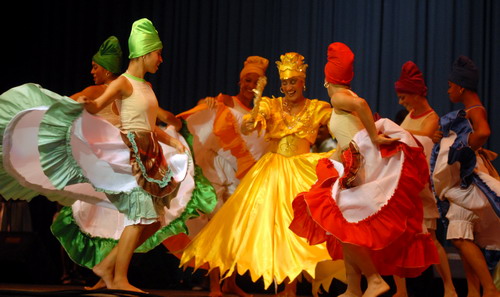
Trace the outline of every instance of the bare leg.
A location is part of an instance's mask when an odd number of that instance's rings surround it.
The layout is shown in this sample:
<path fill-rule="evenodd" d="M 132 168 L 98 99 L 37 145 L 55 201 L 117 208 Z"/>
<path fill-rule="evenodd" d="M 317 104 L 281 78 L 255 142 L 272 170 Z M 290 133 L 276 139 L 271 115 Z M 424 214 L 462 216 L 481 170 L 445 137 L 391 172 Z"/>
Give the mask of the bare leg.
<path fill-rule="evenodd" d="M 295 280 L 291 282 L 288 281 L 285 285 L 285 286 L 284 290 L 276 295 L 276 296 L 283 297 L 296 297 L 297 284 L 297 280 Z"/>
<path fill-rule="evenodd" d="M 456 239 L 451 241 L 458 249 L 465 267 L 469 290 L 473 290 L 475 289 L 474 278 L 478 279 L 483 289 L 483 297 L 500 297 L 500 292 L 496 289 L 482 253 L 478 246 L 470 240 L 464 239 Z M 471 291 L 468 292 L 468 297 L 472 297 Z"/>
<path fill-rule="evenodd" d="M 120 237 L 117 247 L 115 269 L 113 282 L 111 286 L 107 287 L 111 289 L 116 289 L 140 292 L 144 292 L 139 289 L 131 285 L 128 280 L 128 270 L 131 259 L 134 251 L 137 246 L 142 233 L 145 228 L 145 225 L 132 225 L 126 226 Z"/>
<path fill-rule="evenodd" d="M 230 277 L 225 280 L 224 281 L 222 292 L 223 291 L 224 293 L 228 293 L 237 295 L 241 297 L 249 297 L 254 296 L 245 292 L 236 284 L 236 272 L 234 272 Z"/>
<path fill-rule="evenodd" d="M 210 286 L 210 291 L 209 296 L 212 297 L 222 297 L 223 295 L 221 290 L 220 281 L 220 269 L 217 267 L 215 268 L 209 272 Z"/>
<path fill-rule="evenodd" d="M 116 258 L 118 250 L 116 245 L 107 256 L 98 264 L 92 269 L 95 274 L 101 278 L 94 286 L 90 287 L 85 287 L 86 290 L 94 290 L 104 288 L 111 288 L 113 285 L 115 265 L 116 265 Z M 147 225 L 141 234 L 139 241 L 136 248 L 141 245 L 145 241 L 156 232 L 160 226 L 159 222 L 153 224 Z"/>
<path fill-rule="evenodd" d="M 92 268 L 93 272 L 101 278 L 94 286 L 90 287 L 85 287 L 85 289 L 90 290 L 100 289 L 105 287 L 109 288 L 113 285 L 114 273 L 117 251 L 116 245 L 107 256 L 98 264 Z"/>
<path fill-rule="evenodd" d="M 406 283 L 406 279 L 398 276 L 396 275 L 393 276 L 397 290 L 393 297 L 408 297 Z"/>
<path fill-rule="evenodd" d="M 346 268 L 347 287 L 346 291 L 338 297 L 358 297 L 362 296 L 361 283 L 361 275 L 362 273 L 360 269 L 355 263 L 355 258 L 356 256 L 351 249 L 349 249 L 344 243 L 343 247 L 344 259 L 345 268 Z"/>
<path fill-rule="evenodd" d="M 429 229 L 429 233 L 430 233 L 438 252 L 439 258 L 440 263 L 435 265 L 437 271 L 441 277 L 443 281 L 444 291 L 444 297 L 456 297 L 458 296 L 455 289 L 452 279 L 452 277 L 448 259 L 446 252 L 440 243 L 437 239 L 436 235 L 435 230 Z"/>
<path fill-rule="evenodd" d="M 354 265 L 357 266 L 366 277 L 368 285 L 367 289 L 362 296 L 365 297 L 376 297 L 390 289 L 389 285 L 386 283 L 377 271 L 370 257 L 366 248 L 354 245 L 344 243 L 343 246 L 344 254 L 346 250 L 351 254 L 354 261 Z"/>

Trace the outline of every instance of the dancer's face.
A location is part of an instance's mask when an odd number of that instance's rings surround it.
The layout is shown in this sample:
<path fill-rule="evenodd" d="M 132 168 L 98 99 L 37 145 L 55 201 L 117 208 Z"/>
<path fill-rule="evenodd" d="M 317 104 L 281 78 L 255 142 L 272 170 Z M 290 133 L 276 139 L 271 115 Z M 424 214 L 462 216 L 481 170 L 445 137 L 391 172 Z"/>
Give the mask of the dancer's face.
<path fill-rule="evenodd" d="M 248 100 L 252 100 L 254 98 L 254 94 L 252 90 L 256 88 L 258 79 L 259 79 L 259 75 L 256 73 L 247 73 L 240 79 L 239 83 L 240 89 L 239 93 L 246 99 Z"/>
<path fill-rule="evenodd" d="M 298 102 L 304 99 L 303 94 L 303 90 L 305 83 L 304 79 L 299 77 L 291 77 L 293 78 L 285 79 L 281 80 L 281 89 L 284 94 L 286 100 L 290 102 Z"/>
<path fill-rule="evenodd" d="M 110 72 L 108 71 L 103 67 L 96 63 L 97 62 L 92 61 L 92 65 L 91 74 L 93 77 L 94 82 L 96 85 L 100 85 L 105 83 L 106 79 L 106 73 Z"/>
<path fill-rule="evenodd" d="M 144 61 L 147 72 L 154 73 L 156 73 L 159 67 L 159 66 L 163 61 L 161 53 L 161 49 L 160 49 L 149 53 L 144 56 Z"/>
<path fill-rule="evenodd" d="M 450 101 L 454 103 L 462 102 L 461 97 L 464 88 L 450 81 L 448 81 L 448 93 Z"/>
<path fill-rule="evenodd" d="M 418 100 L 418 96 L 414 94 L 402 93 L 397 93 L 398 101 L 399 104 L 406 108 L 406 110 L 410 111 L 414 109 L 415 108 L 416 100 Z"/>

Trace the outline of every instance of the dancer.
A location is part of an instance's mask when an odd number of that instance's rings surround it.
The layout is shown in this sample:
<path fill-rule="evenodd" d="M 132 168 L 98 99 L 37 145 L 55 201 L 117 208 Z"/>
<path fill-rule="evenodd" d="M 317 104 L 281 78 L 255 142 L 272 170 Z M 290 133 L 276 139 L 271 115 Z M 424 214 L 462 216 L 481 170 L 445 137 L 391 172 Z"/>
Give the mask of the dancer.
<path fill-rule="evenodd" d="M 82 96 L 84 96 L 90 99 L 95 99 L 102 95 L 111 82 L 117 78 L 118 78 L 122 71 L 122 50 L 118 39 L 114 36 L 109 36 L 103 43 L 96 54 L 92 58 L 92 65 L 91 72 L 95 85 L 87 87 L 81 91 L 74 94 L 69 97 L 75 100 Z M 97 113 L 97 115 L 101 116 L 114 125 L 118 127 L 120 123 L 120 119 L 114 104 L 110 104 Z"/>
<path fill-rule="evenodd" d="M 2 134 L 2 166 L 0 170 L 3 186 L 0 190 L 3 197 L 28 199 L 41 194 L 64 205 L 72 205 L 79 201 L 99 205 L 103 213 L 108 210 L 122 215 L 121 221 L 95 221 L 95 225 L 76 225 L 75 220 L 59 220 L 59 217 L 71 217 L 71 214 L 63 213 L 53 222 L 52 229 L 74 262 L 94 269 L 108 288 L 140 291 L 129 283 L 126 274 L 132 253 L 138 245 L 142 244 L 136 251 L 148 251 L 168 237 L 187 230 L 184 221 L 196 215 L 198 209 L 203 212 L 213 209 L 215 199 L 195 193 L 200 184 L 195 178 L 191 157 L 181 137 L 172 132 L 170 136 L 155 126 L 157 101 L 149 84 L 120 76 L 96 99 L 82 98 L 85 104 L 78 103 L 67 97 L 61 96 L 34 84 L 27 84 L 11 89 L 0 96 L 0 102 L 5 109 L 0 121 L 0 130 Z M 155 73 L 161 60 L 160 52 L 162 45 L 150 20 L 142 19 L 134 23 L 129 44 L 132 59 L 129 65 L 130 76 L 141 77 L 147 72 Z M 122 131 L 108 122 L 85 111 L 84 106 L 94 113 L 115 99 L 119 101 Z M 89 227 L 100 234 L 86 232 Z M 205 182 L 206 189 L 214 189 Z M 116 219 L 114 214 L 107 218 Z"/>
<path fill-rule="evenodd" d="M 253 91 L 257 86 L 258 78 L 264 76 L 268 66 L 268 60 L 258 56 L 250 56 L 245 61 L 239 77 L 239 92 L 236 96 L 227 95 L 222 93 L 215 97 L 207 97 L 201 100 L 201 104 L 190 110 L 177 115 L 185 120 L 189 131 L 193 136 L 193 149 L 196 156 L 196 162 L 202 169 L 204 174 L 216 190 L 218 202 L 213 212 L 188 222 L 189 234 L 179 234 L 164 241 L 164 245 L 172 252 L 181 251 L 199 231 L 205 226 L 208 221 L 232 194 L 238 185 L 240 180 L 263 154 L 267 152 L 268 142 L 256 132 L 246 135 L 240 134 L 240 127 L 244 115 L 250 113 L 255 95 Z M 218 268 L 210 270 L 210 296 L 222 296 L 222 292 L 235 294 L 243 297 L 248 295 L 236 285 L 236 273 L 225 279 L 221 289 L 220 280 L 220 272 Z"/>
<path fill-rule="evenodd" d="M 485 296 L 500 296 L 499 292 L 494 284 L 483 254 L 480 248 L 492 250 L 500 250 L 500 222 L 499 218 L 500 212 L 499 200 L 500 182 L 492 176 L 494 169 L 488 159 L 482 157 L 485 153 L 483 147 L 491 133 L 487 120 L 486 111 L 477 93 L 478 79 L 478 71 L 472 60 L 465 56 L 460 56 L 454 62 L 448 81 L 448 93 L 451 103 L 463 103 L 464 109 L 449 113 L 440 119 L 440 131 L 434 135 L 434 139 L 437 143 L 433 150 L 431 161 L 432 181 L 436 194 L 440 199 L 449 201 L 450 206 L 446 215 L 449 222 L 447 230 L 447 237 L 459 251 L 464 267 L 468 288 L 468 297 Z"/>
<path fill-rule="evenodd" d="M 310 147 L 314 142 L 319 126 L 326 123 L 332 110 L 327 102 L 306 99 L 303 94 L 305 83 L 307 65 L 300 54 L 291 52 L 283 55 L 277 63 L 284 97 L 272 98 L 263 97 L 254 107 L 254 111 L 243 118 L 242 133 L 249 133 L 257 129 L 265 133 L 265 137 L 272 145 L 272 150 L 264 155 L 245 175 L 233 194 L 184 251 L 181 260 L 181 265 L 186 265 L 193 261 L 196 268 L 207 263 L 211 269 L 218 267 L 222 278 L 230 276 L 236 271 L 240 274 L 249 271 L 252 280 L 256 281 L 262 277 L 266 288 L 274 281 L 278 284 L 286 282 L 285 290 L 279 294 L 286 296 L 296 296 L 296 278 L 304 271 L 314 278 L 317 263 L 329 259 L 325 246 L 311 246 L 303 239 L 298 237 L 288 229 L 291 219 L 291 198 L 312 184 L 316 178 L 314 168 L 318 159 L 327 155 L 309 153 Z M 339 277 L 344 272 L 340 268 Z"/>
<path fill-rule="evenodd" d="M 412 194 L 420 192 L 428 178 L 428 169 L 423 152 L 411 135 L 389 120 L 381 119 L 375 123 L 370 109 L 366 101 L 355 94 L 349 87 L 354 74 L 353 69 L 354 55 L 348 46 L 338 41 L 328 46 L 328 61 L 325 67 L 325 83 L 333 108 L 329 126 L 330 131 L 338 140 L 338 151 L 330 159 L 320 159 L 317 168 L 318 180 L 309 191 L 299 194 L 293 203 L 294 217 L 290 228 L 297 234 L 308 239 L 311 244 L 318 244 L 326 241 L 332 259 L 344 258 L 347 275 L 347 290 L 342 296 L 361 296 L 365 297 L 378 296 L 390 289 L 379 274 L 397 274 L 403 276 L 416 276 L 437 259 L 437 253 L 429 235 L 422 232 L 422 203 L 418 195 Z M 362 273 L 367 279 L 368 287 L 363 294 L 360 283 Z"/>
<path fill-rule="evenodd" d="M 409 112 L 400 126 L 415 136 L 424 147 L 425 154 L 429 160 L 433 145 L 431 137 L 438 128 L 439 117 L 430 105 L 427 99 L 427 87 L 424 81 L 423 75 L 415 63 L 411 61 L 407 61 L 402 67 L 400 78 L 395 84 L 395 89 L 400 104 L 406 108 Z M 437 221 L 439 217 L 439 212 L 437 208 L 436 199 L 428 184 L 426 185 L 420 194 L 423 203 L 424 217 L 423 221 L 426 228 L 431 235 L 438 252 L 440 263 L 435 265 L 436 269 L 443 280 L 444 292 L 444 297 L 457 297 L 450 270 L 448 259 L 446 252 L 436 237 Z M 406 280 L 395 275 L 394 278 L 396 284 L 397 292 L 393 295 L 396 297 L 407 297 Z"/>

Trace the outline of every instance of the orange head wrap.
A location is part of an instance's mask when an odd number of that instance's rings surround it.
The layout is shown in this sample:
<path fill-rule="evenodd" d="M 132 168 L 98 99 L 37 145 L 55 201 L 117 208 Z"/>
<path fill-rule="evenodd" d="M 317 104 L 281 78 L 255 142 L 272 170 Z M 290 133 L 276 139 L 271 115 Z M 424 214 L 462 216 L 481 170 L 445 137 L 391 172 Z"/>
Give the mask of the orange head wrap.
<path fill-rule="evenodd" d="M 327 58 L 327 62 L 324 69 L 326 81 L 333 84 L 344 85 L 349 86 L 352 80 L 354 75 L 353 68 L 354 59 L 354 55 L 350 48 L 342 42 L 336 42 L 329 45 L 328 49 Z"/>
<path fill-rule="evenodd" d="M 260 76 L 265 76 L 265 73 L 267 69 L 269 62 L 268 60 L 259 56 L 249 56 L 244 63 L 244 66 L 240 73 L 240 79 L 244 77 L 246 74 L 251 73 L 255 73 L 259 75 Z"/>
<path fill-rule="evenodd" d="M 427 90 L 422 73 L 414 62 L 408 60 L 402 67 L 402 68 L 399 80 L 395 84 L 395 89 L 397 93 L 415 94 L 426 97 L 427 93 Z"/>

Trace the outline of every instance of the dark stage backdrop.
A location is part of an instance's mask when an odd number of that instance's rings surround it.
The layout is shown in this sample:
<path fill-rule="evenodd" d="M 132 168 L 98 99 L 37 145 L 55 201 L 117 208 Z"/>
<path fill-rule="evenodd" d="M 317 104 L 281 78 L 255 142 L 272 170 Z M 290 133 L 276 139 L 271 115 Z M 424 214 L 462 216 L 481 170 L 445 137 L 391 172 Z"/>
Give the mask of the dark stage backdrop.
<path fill-rule="evenodd" d="M 154 22 L 164 44 L 164 62 L 157 74 L 147 77 L 152 83 L 162 107 L 177 114 L 195 105 L 198 99 L 220 93 L 237 94 L 239 72 L 246 57 L 250 55 L 260 55 L 269 59 L 268 84 L 264 95 L 279 95 L 279 80 L 274 62 L 285 52 L 296 51 L 304 55 L 308 64 L 306 97 L 328 100 L 326 92 L 323 88 L 323 68 L 326 58 L 326 49 L 331 42 L 340 41 L 350 45 L 356 56 L 353 89 L 368 101 L 372 109 L 384 117 L 393 118 L 400 108 L 392 85 L 398 79 L 402 63 L 412 59 L 423 71 L 429 90 L 428 100 L 440 115 L 462 107 L 450 103 L 447 94 L 447 79 L 453 61 L 461 54 L 471 57 L 481 71 L 479 93 L 487 109 L 493 134 L 486 146 L 500 153 L 500 133 L 496 130 L 500 125 L 500 88 L 496 87 L 500 82 L 500 0 L 349 0 L 343 1 L 321 0 L 212 0 L 111 1 L 9 1 L 10 8 L 3 7 L 0 12 L 2 64 L 2 78 L 0 82 L 0 92 L 27 82 L 35 82 L 58 93 L 70 95 L 93 83 L 90 74 L 91 57 L 108 36 L 115 35 L 120 39 L 124 52 L 128 55 L 127 40 L 132 22 L 145 16 Z"/>

